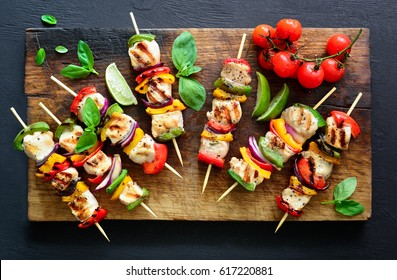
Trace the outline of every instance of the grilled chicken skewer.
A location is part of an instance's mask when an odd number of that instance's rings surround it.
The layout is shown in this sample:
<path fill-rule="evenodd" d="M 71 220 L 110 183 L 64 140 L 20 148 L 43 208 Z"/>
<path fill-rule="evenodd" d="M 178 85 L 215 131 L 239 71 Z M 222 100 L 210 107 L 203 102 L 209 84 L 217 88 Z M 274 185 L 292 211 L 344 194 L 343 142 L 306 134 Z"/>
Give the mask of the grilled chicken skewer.
<path fill-rule="evenodd" d="M 107 211 L 99 206 L 98 202 L 89 190 L 85 190 L 80 193 L 75 195 L 76 191 L 73 192 L 74 196 L 68 204 L 71 210 L 73 215 L 81 222 L 81 226 L 78 227 L 84 227 L 88 226 L 87 221 L 92 217 L 94 213 L 100 213 L 102 219 L 105 216 Z M 29 151 L 24 151 L 28 156 L 36 161 L 42 161 L 42 151 L 49 150 L 49 153 L 52 153 L 54 145 L 52 139 L 52 132 L 39 132 L 41 135 L 41 137 L 34 136 L 37 141 L 33 142 L 28 140 L 30 146 Z M 13 107 L 12 106 L 11 110 L 14 115 L 20 123 L 24 129 L 27 129 L 27 126 Z M 106 233 L 97 221 L 94 223 L 103 236 L 110 242 L 110 241 Z M 59 185 L 59 180 L 63 179 L 65 178 L 59 177 L 58 180 L 52 181 L 52 185 L 56 190 Z M 63 174 L 70 174 L 75 173 L 69 168 L 65 170 L 64 169 Z M 75 175 L 68 179 L 69 183 L 78 178 Z M 51 140 L 46 138 L 45 134 L 51 135 Z M 40 141 L 44 141 L 45 145 L 40 145 Z M 49 145 L 50 149 L 46 149 L 43 147 L 48 147 Z M 58 172 L 56 176 L 62 172 Z"/>
<path fill-rule="evenodd" d="M 124 189 L 119 198 L 121 203 L 127 206 L 132 203 L 138 198 L 142 196 L 143 192 L 143 191 L 136 183 L 131 181 L 127 185 Z M 63 123 L 41 102 L 40 101 L 39 106 L 57 123 L 59 127 Z M 152 215 L 156 218 L 157 218 L 157 216 L 144 202 L 140 202 L 140 205 Z M 74 145 L 76 145 L 78 140 L 78 138 L 73 136 L 68 138 L 71 139 L 75 139 L 75 141 Z M 95 174 L 95 172 L 92 172 L 88 174 Z M 69 140 L 68 143 L 72 142 L 72 140 Z M 61 134 L 61 138 L 62 136 L 64 134 Z"/>
<path fill-rule="evenodd" d="M 300 212 L 303 207 L 310 201 L 311 196 L 315 194 L 303 194 L 299 194 L 290 189 L 290 187 L 283 191 L 283 197 L 288 195 L 290 193 L 289 197 L 293 198 L 298 196 L 300 201 L 298 206 L 294 201 L 295 206 L 293 209 Z M 345 136 L 348 137 L 344 140 L 338 141 L 332 136 L 329 135 L 325 138 L 329 137 L 324 141 L 328 142 L 335 147 L 346 150 L 348 143 L 350 140 L 350 136 Z M 332 116 L 327 118 L 327 130 L 326 128 L 327 133 L 331 134 L 335 134 L 339 130 L 332 119 L 334 118 Z M 350 115 L 359 101 L 362 95 L 361 91 L 352 104 L 347 113 L 348 117 Z M 275 234 L 285 221 L 289 214 L 287 210 L 275 229 Z M 350 127 L 347 126 L 343 128 L 349 135 Z M 291 201 L 284 200 L 289 204 Z M 332 163 L 331 168 L 329 173 L 332 172 Z M 302 204 L 302 198 L 305 201 Z M 341 143 L 345 143 L 344 145 L 339 144 Z M 332 133 L 330 131 L 335 131 Z M 340 143 L 336 145 L 336 143 Z"/>

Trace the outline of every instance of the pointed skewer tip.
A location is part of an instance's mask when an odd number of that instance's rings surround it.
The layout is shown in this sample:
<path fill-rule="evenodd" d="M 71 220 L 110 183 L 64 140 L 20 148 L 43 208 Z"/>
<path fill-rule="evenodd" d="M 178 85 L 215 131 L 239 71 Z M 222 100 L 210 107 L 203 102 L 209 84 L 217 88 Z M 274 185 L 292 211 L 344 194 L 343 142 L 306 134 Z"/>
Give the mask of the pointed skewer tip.
<path fill-rule="evenodd" d="M 105 232 L 99 223 L 95 223 L 95 224 L 98 229 L 102 234 L 108 241 L 109 243 L 110 241 L 110 240 Z"/>
<path fill-rule="evenodd" d="M 217 203 L 229 194 L 238 184 L 238 182 L 236 182 L 226 190 L 217 201 Z"/>
<path fill-rule="evenodd" d="M 205 190 L 208 183 L 209 176 L 211 172 L 212 164 L 209 164 L 207 168 L 207 170 L 203 184 L 202 190 L 202 194 L 203 194 Z"/>
<path fill-rule="evenodd" d="M 285 212 L 284 216 L 283 216 L 278 225 L 274 233 L 277 233 L 278 230 L 282 225 L 287 218 L 288 216 L 288 212 Z"/>

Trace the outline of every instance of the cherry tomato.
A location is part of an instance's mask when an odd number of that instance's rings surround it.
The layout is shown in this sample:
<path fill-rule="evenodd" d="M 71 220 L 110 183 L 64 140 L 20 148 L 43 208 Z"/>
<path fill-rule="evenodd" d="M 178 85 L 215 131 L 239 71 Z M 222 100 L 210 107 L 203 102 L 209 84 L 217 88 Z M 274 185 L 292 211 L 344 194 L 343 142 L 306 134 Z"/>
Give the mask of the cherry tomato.
<path fill-rule="evenodd" d="M 295 63 L 295 71 L 287 78 L 296 79 L 298 78 L 298 72 L 300 68 L 300 67 L 302 64 L 302 62 L 296 59 L 294 60 L 293 61 L 294 65 Z"/>
<path fill-rule="evenodd" d="M 331 83 L 339 81 L 343 76 L 345 71 L 345 69 L 342 63 L 337 60 L 332 58 L 328 58 L 323 61 L 321 65 L 324 71 L 324 80 Z"/>
<path fill-rule="evenodd" d="M 311 89 L 320 86 L 324 79 L 324 71 L 321 66 L 317 66 L 315 62 L 304 62 L 298 71 L 298 80 L 301 85 L 306 88 Z"/>
<path fill-rule="evenodd" d="M 351 41 L 346 35 L 342 34 L 335 34 L 328 39 L 326 47 L 326 51 L 328 55 L 334 55 L 343 50 L 351 44 Z M 335 58 L 341 61 L 342 61 L 347 57 L 351 50 L 350 47 L 345 53 L 340 55 L 336 57 Z"/>
<path fill-rule="evenodd" d="M 323 190 L 327 189 L 330 185 L 330 183 L 325 181 L 324 177 L 323 177 L 314 173 L 313 170 L 312 164 L 309 159 L 302 157 L 298 160 L 298 158 L 295 163 L 295 169 L 297 177 L 301 179 L 302 183 L 309 187 L 313 188 L 317 190 Z"/>
<path fill-rule="evenodd" d="M 296 41 L 300 38 L 302 31 L 302 27 L 299 21 L 294 19 L 283 19 L 278 22 L 276 26 L 277 36 L 280 39 L 287 39 L 292 42 Z"/>
<path fill-rule="evenodd" d="M 276 47 L 282 50 L 285 50 L 287 46 L 287 40 L 283 39 L 279 39 L 277 33 L 276 29 L 272 29 L 270 33 L 270 37 L 272 41 Z"/>
<path fill-rule="evenodd" d="M 151 162 L 144 162 L 142 166 L 145 174 L 156 174 L 160 172 L 163 168 L 165 165 L 168 155 L 168 149 L 167 145 L 163 144 L 155 143 L 154 146 L 155 153 L 155 157 L 153 161 Z"/>
<path fill-rule="evenodd" d="M 266 38 L 270 38 L 270 36 L 274 29 L 272 26 L 265 24 L 260 24 L 262 25 L 258 25 L 254 30 L 252 36 L 253 43 L 258 46 L 265 49 L 271 48 L 273 47 L 272 43 Z"/>
<path fill-rule="evenodd" d="M 273 70 L 272 58 L 273 58 L 276 53 L 277 52 L 272 49 L 268 49 L 268 50 L 263 49 L 259 54 L 258 58 L 258 62 L 260 66 L 264 69 L 269 70 Z"/>
<path fill-rule="evenodd" d="M 272 58 L 273 70 L 278 76 L 283 78 L 287 78 L 294 74 L 296 72 L 300 65 L 296 63 L 296 61 L 292 58 L 291 54 L 285 51 L 280 51 Z"/>

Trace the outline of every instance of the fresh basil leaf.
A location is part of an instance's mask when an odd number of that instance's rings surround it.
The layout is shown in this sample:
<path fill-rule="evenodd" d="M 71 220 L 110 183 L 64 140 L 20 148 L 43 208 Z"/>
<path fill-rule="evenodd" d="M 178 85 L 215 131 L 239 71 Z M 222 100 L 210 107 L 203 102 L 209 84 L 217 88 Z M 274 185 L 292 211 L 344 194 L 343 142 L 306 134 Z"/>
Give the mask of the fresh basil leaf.
<path fill-rule="evenodd" d="M 39 66 L 42 65 L 46 57 L 46 53 L 44 49 L 45 48 L 40 48 L 37 52 L 35 60 L 36 60 L 36 64 Z"/>
<path fill-rule="evenodd" d="M 334 199 L 340 201 L 345 200 L 351 196 L 354 192 L 357 185 L 357 181 L 356 177 L 351 177 L 344 180 L 337 185 L 334 190 Z"/>
<path fill-rule="evenodd" d="M 83 121 L 89 129 L 90 128 L 95 128 L 100 122 L 100 113 L 98 108 L 96 104 L 92 98 L 88 97 L 85 102 L 83 109 Z"/>
<path fill-rule="evenodd" d="M 178 70 L 182 70 L 186 67 L 192 66 L 195 62 L 197 57 L 197 53 L 196 44 L 193 36 L 189 31 L 184 31 L 176 38 L 173 44 L 172 51 L 172 59 L 175 66 Z"/>
<path fill-rule="evenodd" d="M 328 200 L 330 201 L 325 201 L 321 202 L 322 205 L 331 204 L 335 204 L 339 201 L 333 200 Z"/>
<path fill-rule="evenodd" d="M 54 16 L 46 14 L 44 15 L 42 15 L 41 18 L 42 21 L 48 24 L 53 25 L 57 24 L 57 20 Z"/>
<path fill-rule="evenodd" d="M 80 40 L 78 44 L 77 54 L 78 56 L 78 60 L 80 61 L 81 65 L 87 69 L 91 70 L 91 72 L 98 74 L 94 69 L 93 67 L 94 65 L 94 58 L 91 50 L 87 43 L 86 43 L 82 40 Z"/>
<path fill-rule="evenodd" d="M 201 67 L 193 65 L 186 67 L 180 71 L 179 70 L 175 77 L 179 77 L 178 78 L 182 76 L 187 77 L 193 74 L 200 72 L 202 69 Z"/>
<path fill-rule="evenodd" d="M 91 131 L 84 131 L 82 135 L 80 137 L 76 145 L 75 153 L 80 153 L 87 150 L 95 145 L 97 140 L 97 136 L 95 132 Z"/>
<path fill-rule="evenodd" d="M 192 78 L 184 77 L 180 77 L 179 80 L 179 93 L 182 100 L 186 105 L 193 109 L 197 111 L 199 111 L 204 104 L 206 99 L 206 91 L 203 85 L 194 79 Z"/>
<path fill-rule="evenodd" d="M 341 201 L 335 205 L 335 210 L 339 213 L 348 216 L 352 216 L 357 215 L 362 213 L 365 209 L 362 204 L 353 200 L 345 200 Z"/>
<path fill-rule="evenodd" d="M 91 72 L 91 71 L 83 67 L 71 64 L 61 70 L 60 73 L 63 76 L 74 79 L 80 78 L 84 78 L 88 76 Z"/>
<path fill-rule="evenodd" d="M 68 51 L 69 50 L 65 47 L 61 45 L 60 45 L 56 47 L 55 46 L 55 51 L 61 54 L 67 53 Z"/>

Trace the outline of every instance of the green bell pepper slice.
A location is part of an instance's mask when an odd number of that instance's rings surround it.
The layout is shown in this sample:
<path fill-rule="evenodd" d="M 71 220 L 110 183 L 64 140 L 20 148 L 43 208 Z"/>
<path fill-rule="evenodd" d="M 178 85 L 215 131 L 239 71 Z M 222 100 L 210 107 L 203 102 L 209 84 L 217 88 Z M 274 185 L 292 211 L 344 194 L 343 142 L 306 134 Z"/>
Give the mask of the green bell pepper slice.
<path fill-rule="evenodd" d="M 117 188 L 121 183 L 127 175 L 128 171 L 127 169 L 122 169 L 122 170 L 119 176 L 106 188 L 106 192 L 109 194 L 112 194 Z"/>
<path fill-rule="evenodd" d="M 237 84 L 230 80 L 220 77 L 214 83 L 214 87 L 219 88 L 230 93 L 236 94 L 239 95 L 250 95 L 252 88 L 251 86 L 248 86 Z"/>
<path fill-rule="evenodd" d="M 184 128 L 180 127 L 175 127 L 177 128 L 172 128 L 167 132 L 160 134 L 156 139 L 161 142 L 169 141 L 170 140 L 174 138 L 178 137 L 183 134 L 185 133 L 185 132 Z"/>
<path fill-rule="evenodd" d="M 228 172 L 229 175 L 245 189 L 248 191 L 254 191 L 256 187 L 256 184 L 252 182 L 247 183 L 237 174 L 231 169 L 229 169 Z"/>
<path fill-rule="evenodd" d="M 300 103 L 297 103 L 293 105 L 296 106 L 301 107 L 310 111 L 317 120 L 318 127 L 324 127 L 326 124 L 326 122 L 319 112 L 311 107 Z"/>
<path fill-rule="evenodd" d="M 145 40 L 150 42 L 154 40 L 156 36 L 152 34 L 148 34 L 149 33 L 145 34 L 136 34 L 130 37 L 128 41 L 128 46 L 129 48 L 133 46 L 136 43 Z"/>
<path fill-rule="evenodd" d="M 49 131 L 50 129 L 49 125 L 47 123 L 43 122 L 39 121 L 41 122 L 37 122 L 30 125 L 20 131 L 15 138 L 13 144 L 15 149 L 18 150 L 22 151 L 24 150 L 23 145 L 23 139 L 26 135 L 30 135 L 38 131 Z"/>
<path fill-rule="evenodd" d="M 58 126 L 54 134 L 54 137 L 58 139 L 59 139 L 61 135 L 64 131 L 66 128 L 70 128 L 68 129 L 73 130 L 73 128 L 76 124 L 74 119 L 70 118 L 67 118 L 62 124 Z"/>
<path fill-rule="evenodd" d="M 262 135 L 259 139 L 258 144 L 260 150 L 263 155 L 267 159 L 274 165 L 278 168 L 283 168 L 283 159 L 281 155 L 276 151 L 272 149 L 268 146 L 268 142 L 266 138 L 263 136 Z"/>
<path fill-rule="evenodd" d="M 118 103 L 113 103 L 115 104 L 110 105 L 106 112 L 106 116 L 108 117 L 111 117 L 114 112 L 119 112 L 117 113 L 123 114 L 124 112 L 124 110 L 120 107 Z"/>
<path fill-rule="evenodd" d="M 146 188 L 142 188 L 143 194 L 133 202 L 129 204 L 126 206 L 128 210 L 129 211 L 133 210 L 136 207 L 141 204 L 144 200 L 148 198 L 149 194 L 149 192 Z"/>

